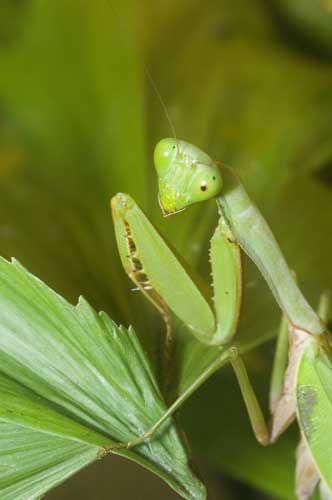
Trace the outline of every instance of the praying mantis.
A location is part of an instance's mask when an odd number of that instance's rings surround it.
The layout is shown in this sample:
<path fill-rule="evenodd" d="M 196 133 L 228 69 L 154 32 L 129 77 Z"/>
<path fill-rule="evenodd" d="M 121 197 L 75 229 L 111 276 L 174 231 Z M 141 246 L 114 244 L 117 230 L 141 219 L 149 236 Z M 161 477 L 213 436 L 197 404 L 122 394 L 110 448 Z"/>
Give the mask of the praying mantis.
<path fill-rule="evenodd" d="M 150 438 L 158 427 L 215 371 L 227 362 L 231 363 L 240 386 L 253 431 L 258 441 L 264 445 L 274 442 L 293 420 L 297 414 L 303 436 L 298 452 L 297 473 L 297 498 L 309 498 L 319 478 L 310 454 L 306 455 L 309 447 L 317 465 L 320 453 L 311 442 L 310 431 L 312 413 L 322 392 L 319 382 L 310 387 L 304 382 L 317 359 L 330 369 L 331 343 L 325 322 L 329 305 L 327 296 L 323 294 L 318 313 L 307 303 L 268 225 L 231 168 L 220 165 L 199 148 L 185 141 L 169 138 L 160 140 L 154 149 L 154 160 L 159 186 L 159 203 L 164 216 L 173 215 L 194 204 L 215 198 L 220 219 L 211 240 L 210 259 L 212 270 L 214 311 L 187 272 L 130 195 L 119 193 L 111 201 L 117 246 L 124 269 L 135 285 L 162 315 L 166 325 L 166 346 L 171 344 L 171 312 L 180 319 L 200 342 L 220 348 L 220 357 L 208 367 L 192 385 L 172 403 L 164 416 L 148 431 L 124 446 L 132 447 Z M 240 354 L 231 342 L 239 321 L 242 297 L 242 252 L 248 255 L 264 277 L 283 313 L 278 338 L 270 392 L 271 428 L 267 426 Z M 332 478 L 322 475 L 330 489 Z"/>

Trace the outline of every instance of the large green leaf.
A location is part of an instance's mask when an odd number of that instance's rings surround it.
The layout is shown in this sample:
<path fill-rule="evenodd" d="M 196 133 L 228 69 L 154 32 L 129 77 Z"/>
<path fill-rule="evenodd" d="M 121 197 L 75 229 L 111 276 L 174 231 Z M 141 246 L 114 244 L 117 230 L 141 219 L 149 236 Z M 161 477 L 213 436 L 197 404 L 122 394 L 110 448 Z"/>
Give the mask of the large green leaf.
<path fill-rule="evenodd" d="M 3 434 L 1 438 L 1 484 L 5 498 L 34 498 L 80 468 L 103 454 L 112 441 L 125 443 L 142 434 L 162 416 L 166 409 L 145 355 L 132 329 L 117 327 L 105 313 L 97 314 L 83 298 L 75 308 L 28 272 L 15 261 L 11 263 L 0 259 L 0 370 L 3 374 L 0 379 L 0 422 L 3 429 L 12 430 L 12 434 Z M 170 419 L 158 430 L 152 442 L 142 444 L 132 450 L 113 450 L 143 465 L 159 475 L 185 499 L 205 498 L 205 487 L 194 477 L 188 467 L 186 453 Z M 46 458 L 42 458 L 48 438 Z"/>

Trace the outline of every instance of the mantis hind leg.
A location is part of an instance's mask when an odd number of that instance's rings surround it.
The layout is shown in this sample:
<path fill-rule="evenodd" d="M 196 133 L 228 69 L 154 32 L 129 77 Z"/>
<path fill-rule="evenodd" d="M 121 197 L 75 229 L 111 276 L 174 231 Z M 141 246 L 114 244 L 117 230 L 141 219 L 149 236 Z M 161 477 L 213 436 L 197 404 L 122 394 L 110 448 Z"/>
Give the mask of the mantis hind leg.
<path fill-rule="evenodd" d="M 289 349 L 288 331 L 291 327 L 283 315 L 280 325 L 278 334 L 276 352 L 273 366 L 270 390 L 270 407 L 272 415 L 271 430 L 269 430 L 265 422 L 263 414 L 254 392 L 244 365 L 242 360 L 234 351 L 231 363 L 235 372 L 247 409 L 250 420 L 255 436 L 260 443 L 265 445 L 274 442 L 295 418 L 294 378 L 298 359 L 302 351 L 302 345 L 306 338 L 307 334 L 303 332 L 291 332 L 290 351 Z M 330 298 L 328 294 L 322 294 L 319 304 L 318 311 L 319 317 L 325 322 L 327 318 L 330 304 Z"/>
<path fill-rule="evenodd" d="M 141 435 L 126 443 L 114 443 L 108 446 L 107 450 L 126 448 L 128 449 L 143 443 L 149 440 L 166 420 L 174 414 L 195 391 L 214 373 L 224 365 L 230 362 L 235 372 L 246 407 L 251 425 L 256 438 L 261 444 L 266 445 L 271 442 L 271 436 L 268 427 L 265 422 L 264 416 L 247 373 L 245 366 L 236 347 L 232 346 L 224 347 L 219 357 L 209 365 L 195 381 L 172 403 L 168 409 L 153 426 Z M 279 349 L 284 351 L 283 344 L 288 337 L 284 335 L 285 331 L 285 325 L 283 320 L 279 332 L 279 338 L 278 342 L 280 345 Z M 275 368 L 279 376 L 283 375 L 283 371 Z M 279 356 L 279 361 L 281 358 L 284 366 L 284 359 Z"/>
<path fill-rule="evenodd" d="M 270 389 L 270 408 L 272 416 L 271 425 L 267 427 L 262 410 L 253 389 L 243 362 L 239 355 L 235 356 L 231 361 L 232 366 L 235 372 L 248 413 L 252 428 L 256 438 L 261 444 L 266 445 L 275 441 L 284 430 L 288 427 L 295 417 L 295 400 L 293 394 L 293 382 L 297 364 L 298 357 L 301 351 L 301 344 L 303 341 L 300 334 L 298 343 L 292 338 L 291 348 L 288 355 L 288 349 L 289 344 L 288 337 L 288 322 L 283 315 L 280 325 L 278 334 L 276 351 L 274 359 Z M 287 367 L 287 362 L 288 356 L 290 361 Z"/>
<path fill-rule="evenodd" d="M 143 443 L 149 440 L 166 420 L 171 417 L 198 388 L 214 373 L 220 368 L 232 359 L 234 355 L 233 349 L 232 347 L 224 350 L 217 359 L 211 363 L 177 399 L 173 402 L 167 410 L 154 425 L 140 436 L 137 437 L 127 443 L 112 443 L 106 448 L 106 452 L 112 449 L 121 449 L 126 448 L 128 449 Z"/>
<path fill-rule="evenodd" d="M 260 443 L 265 445 L 269 443 L 269 433 L 264 420 L 264 417 L 250 381 L 245 367 L 243 362 L 236 347 L 232 346 L 224 349 L 218 358 L 210 364 L 194 382 L 172 403 L 168 409 L 153 426 L 141 435 L 126 443 L 113 443 L 109 445 L 106 451 L 113 449 L 128 449 L 139 445 L 149 440 L 166 420 L 172 416 L 197 389 L 213 374 L 220 368 L 229 362 L 231 363 L 237 377 L 249 416 L 253 431 L 257 439 Z"/>

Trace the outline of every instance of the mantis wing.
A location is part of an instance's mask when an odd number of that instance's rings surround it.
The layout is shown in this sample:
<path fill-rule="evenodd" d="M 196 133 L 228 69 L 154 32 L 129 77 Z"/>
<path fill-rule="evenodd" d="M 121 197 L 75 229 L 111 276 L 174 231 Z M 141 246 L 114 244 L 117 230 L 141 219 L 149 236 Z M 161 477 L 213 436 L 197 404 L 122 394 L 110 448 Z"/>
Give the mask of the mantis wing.
<path fill-rule="evenodd" d="M 332 368 L 331 359 L 328 350 L 313 340 L 309 340 L 299 361 L 296 380 L 296 401 L 298 421 L 307 447 L 310 451 L 312 458 L 321 478 L 325 482 L 329 489 L 332 489 Z"/>

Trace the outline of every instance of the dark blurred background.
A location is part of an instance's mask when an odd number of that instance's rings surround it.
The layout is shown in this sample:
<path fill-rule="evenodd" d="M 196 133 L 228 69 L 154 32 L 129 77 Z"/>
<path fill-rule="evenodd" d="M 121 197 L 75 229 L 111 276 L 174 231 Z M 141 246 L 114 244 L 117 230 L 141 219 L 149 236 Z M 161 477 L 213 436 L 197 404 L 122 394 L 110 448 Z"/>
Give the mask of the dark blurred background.
<path fill-rule="evenodd" d="M 217 217 L 213 203 L 192 209 L 172 220 L 162 220 L 157 201 L 157 185 L 152 163 L 152 151 L 156 141 L 172 132 L 146 71 L 150 73 L 168 109 L 178 136 L 204 148 L 211 156 L 236 168 L 250 193 L 267 218 L 312 305 L 332 282 L 332 145 L 331 122 L 332 100 L 332 2 L 328 0 L 182 0 L 136 1 L 96 0 L 2 0 L 0 4 L 0 254 L 18 258 L 26 267 L 73 303 L 81 293 L 98 309 L 106 310 L 116 321 L 134 325 L 158 373 L 158 355 L 164 330 L 160 320 L 140 296 L 133 293 L 117 257 L 108 199 L 118 191 L 130 193 L 181 254 L 209 281 L 208 244 Z M 185 406 L 179 417 L 192 449 L 195 464 L 209 488 L 211 499 L 292 499 L 293 495 L 294 456 L 298 435 L 295 425 L 278 443 L 265 450 L 255 443 L 233 375 L 226 367 L 205 384 Z M 110 457 L 88 468 L 48 495 L 50 499 L 136 499 L 176 498 L 176 494 L 150 473 L 118 457 Z M 267 410 L 267 393 L 279 312 L 257 272 L 246 262 L 245 305 L 238 338 L 252 378 Z M 188 384 L 214 358 L 178 327 L 173 383 L 176 393 Z"/>

